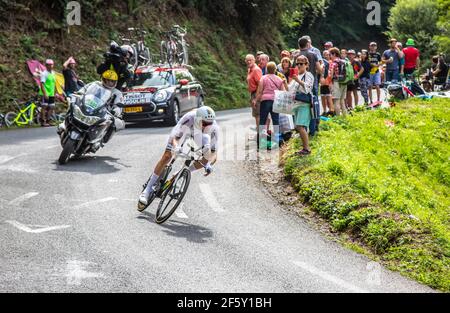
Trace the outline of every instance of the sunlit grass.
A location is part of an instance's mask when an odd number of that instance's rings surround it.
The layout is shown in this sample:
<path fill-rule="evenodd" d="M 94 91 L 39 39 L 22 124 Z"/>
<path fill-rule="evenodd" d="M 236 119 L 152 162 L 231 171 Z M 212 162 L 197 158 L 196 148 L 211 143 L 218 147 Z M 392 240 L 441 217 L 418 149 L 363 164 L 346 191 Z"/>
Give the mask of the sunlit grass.
<path fill-rule="evenodd" d="M 324 217 L 328 219 L 336 230 L 349 232 L 360 239 L 370 249 L 381 256 L 392 267 L 436 288 L 450 291 L 450 206 L 449 127 L 450 101 L 446 99 L 435 99 L 431 101 L 410 100 L 401 103 L 394 109 L 358 112 L 352 117 L 337 119 L 331 122 L 322 124 L 322 132 L 312 141 L 313 153 L 310 158 L 286 157 L 286 173 L 292 178 L 304 199 Z M 291 152 L 299 148 L 299 141 L 291 143 Z"/>

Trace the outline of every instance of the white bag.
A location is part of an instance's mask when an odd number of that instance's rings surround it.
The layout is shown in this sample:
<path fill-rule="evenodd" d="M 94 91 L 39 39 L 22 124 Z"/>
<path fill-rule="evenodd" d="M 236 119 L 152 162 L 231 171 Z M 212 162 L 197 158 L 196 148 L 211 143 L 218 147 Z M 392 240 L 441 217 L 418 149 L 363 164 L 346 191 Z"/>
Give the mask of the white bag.
<path fill-rule="evenodd" d="M 293 110 L 295 101 L 295 92 L 291 91 L 282 91 L 276 90 L 275 93 L 275 97 L 273 107 L 273 112 L 277 113 L 281 113 L 291 115 L 293 114 Z"/>
<path fill-rule="evenodd" d="M 279 132 L 282 134 L 289 132 L 295 129 L 295 125 L 293 120 L 293 116 L 291 115 L 283 114 L 279 114 Z"/>

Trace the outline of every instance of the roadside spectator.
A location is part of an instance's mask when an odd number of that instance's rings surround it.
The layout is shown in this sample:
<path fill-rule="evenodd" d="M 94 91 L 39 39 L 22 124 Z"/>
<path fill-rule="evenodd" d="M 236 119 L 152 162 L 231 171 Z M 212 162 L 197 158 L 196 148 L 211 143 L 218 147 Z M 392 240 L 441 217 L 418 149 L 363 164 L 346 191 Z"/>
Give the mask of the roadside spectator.
<path fill-rule="evenodd" d="M 333 43 L 330 41 L 329 41 L 324 44 L 324 48 L 325 50 L 329 50 L 329 49 L 333 48 Z"/>
<path fill-rule="evenodd" d="M 346 95 L 347 91 L 347 84 L 340 84 L 338 79 L 341 74 L 339 70 L 341 63 L 345 61 L 341 59 L 341 55 L 339 49 L 334 47 L 335 48 L 330 49 L 330 56 L 331 60 L 330 65 L 330 70 L 332 77 L 333 83 L 332 90 L 332 94 L 334 105 L 335 112 L 337 116 L 340 116 L 341 114 L 346 115 L 347 113 L 345 102 Z"/>
<path fill-rule="evenodd" d="M 381 76 L 380 65 L 382 59 L 381 55 L 377 50 L 377 43 L 371 42 L 369 48 L 369 61 L 371 65 L 370 77 L 369 94 L 370 102 L 373 103 L 372 89 L 375 87 L 377 94 L 377 101 L 380 102 L 381 98 L 381 92 L 380 88 L 381 82 Z"/>
<path fill-rule="evenodd" d="M 309 145 L 308 128 L 311 123 L 311 103 L 301 102 L 297 102 L 298 106 L 294 110 L 295 117 L 294 122 L 296 129 L 299 133 L 302 141 L 303 149 L 296 154 L 306 156 L 312 153 Z M 315 79 L 314 75 L 307 71 L 309 65 L 309 61 L 307 57 L 301 54 L 296 60 L 296 66 L 298 70 L 298 75 L 293 75 L 293 80 L 289 86 L 289 90 L 300 92 L 307 94 L 311 94 L 313 89 Z"/>
<path fill-rule="evenodd" d="M 54 67 L 54 61 L 48 58 L 45 63 L 46 70 L 41 73 L 40 78 L 40 89 L 39 94 L 42 98 L 41 107 L 41 111 L 40 116 L 41 126 L 46 127 L 50 126 L 49 122 L 50 118 L 53 114 L 55 107 L 56 80 L 55 72 L 53 71 Z"/>
<path fill-rule="evenodd" d="M 449 71 L 449 67 L 444 58 L 443 55 L 437 55 L 432 58 L 433 63 L 432 68 L 433 82 L 433 86 L 436 85 L 446 85 Z"/>
<path fill-rule="evenodd" d="M 323 52 L 324 70 L 320 80 L 320 92 L 322 100 L 322 104 L 323 112 L 322 116 L 333 116 L 335 115 L 332 95 L 331 90 L 332 81 L 329 68 L 330 68 L 330 54 L 328 50 L 324 50 Z"/>
<path fill-rule="evenodd" d="M 369 103 L 369 99 L 368 90 L 370 83 L 370 77 L 371 65 L 369 61 L 368 51 L 366 50 L 362 50 L 361 55 L 361 64 L 364 70 L 360 77 L 360 88 L 361 94 L 364 99 L 366 105 L 370 104 Z"/>
<path fill-rule="evenodd" d="M 404 57 L 404 54 L 398 49 L 397 44 L 397 40 L 393 38 L 389 41 L 390 43 L 390 49 L 386 50 L 383 54 L 382 60 L 386 65 L 386 69 L 385 78 L 386 82 L 400 81 L 400 59 Z"/>
<path fill-rule="evenodd" d="M 258 148 L 260 142 L 259 138 L 260 138 L 262 131 L 266 129 L 267 125 L 266 125 L 269 113 L 273 122 L 274 129 L 276 130 L 279 125 L 279 114 L 273 112 L 273 105 L 275 97 L 275 91 L 278 90 L 284 91 L 286 89 L 284 81 L 276 75 L 276 64 L 273 62 L 269 62 L 267 65 L 267 74 L 261 78 L 258 87 L 256 96 L 256 100 L 260 105 L 260 116 L 258 136 Z M 267 134 L 269 133 L 267 129 Z"/>
<path fill-rule="evenodd" d="M 414 72 L 419 68 L 420 64 L 420 51 L 416 48 L 415 47 L 415 41 L 412 39 L 408 39 L 406 43 L 406 48 L 402 50 L 405 56 L 405 66 L 404 71 L 405 75 L 410 75 L 414 76 Z"/>
<path fill-rule="evenodd" d="M 339 57 L 343 60 L 348 60 L 348 53 L 346 49 L 341 49 L 340 54 L 341 52 L 341 57 Z"/>
<path fill-rule="evenodd" d="M 305 56 L 308 60 L 308 71 L 313 75 L 314 79 L 314 83 L 312 92 L 314 97 L 318 97 L 318 90 L 319 84 L 317 76 L 322 74 L 322 68 L 320 64 L 319 60 L 316 54 L 311 51 L 310 47 L 310 43 L 306 36 L 300 38 L 298 43 L 300 50 L 299 54 Z M 318 129 L 318 125 L 320 120 L 320 103 L 316 100 L 312 108 L 314 113 L 311 119 L 311 125 L 309 126 L 309 130 L 311 135 L 313 137 Z"/>
<path fill-rule="evenodd" d="M 262 72 L 260 68 L 256 65 L 255 60 L 256 62 L 254 55 L 249 54 L 246 57 L 245 61 L 247 65 L 247 78 L 248 90 L 250 94 L 250 104 L 252 108 L 252 115 L 255 119 L 256 123 L 256 130 L 258 130 L 259 124 L 259 117 L 260 113 L 258 104 L 256 100 L 256 94 L 260 80 L 262 76 Z"/>
<path fill-rule="evenodd" d="M 283 58 L 282 58 L 281 62 L 278 66 L 277 68 L 278 72 L 284 75 L 286 82 L 288 83 L 290 82 L 291 66 L 290 58 L 286 57 L 285 57 Z"/>
<path fill-rule="evenodd" d="M 361 64 L 356 58 L 356 54 L 355 50 L 348 50 L 348 57 L 354 71 L 354 80 L 347 85 L 347 97 L 346 95 L 347 102 L 347 106 L 348 110 L 352 110 L 358 106 L 359 101 L 358 90 L 359 86 L 360 88 L 359 81 L 359 77 L 363 74 L 364 70 Z M 354 100 L 354 106 L 353 103 L 353 98 Z"/>
<path fill-rule="evenodd" d="M 317 57 L 320 63 L 322 64 L 323 60 L 322 55 L 319 49 L 318 49 L 312 45 L 312 41 L 310 36 L 306 35 L 302 37 L 306 38 L 308 41 L 308 47 L 310 51 L 310 52 L 314 53 Z"/>
<path fill-rule="evenodd" d="M 262 71 L 263 76 L 267 74 L 267 65 L 270 60 L 269 56 L 265 54 L 261 54 L 263 55 L 260 55 L 260 62 L 258 66 L 259 66 Z"/>
<path fill-rule="evenodd" d="M 404 76 L 405 60 L 404 53 L 403 56 L 399 61 L 400 73 L 400 78 L 403 78 Z M 398 42 L 397 41 L 397 45 L 396 45 L 399 50 L 403 52 L 403 47 L 402 43 Z"/>
<path fill-rule="evenodd" d="M 285 50 L 284 50 L 280 53 L 280 57 L 281 59 L 285 58 L 289 58 L 290 60 L 291 56 L 291 53 L 289 51 Z"/>
<path fill-rule="evenodd" d="M 79 90 L 80 88 L 81 83 L 77 74 L 75 71 L 76 63 L 75 59 L 71 56 L 63 65 L 63 74 L 65 82 L 64 90 L 67 97 Z"/>
<path fill-rule="evenodd" d="M 266 54 L 262 51 L 258 51 L 256 54 L 256 63 L 259 67 L 260 61 L 260 56 L 264 54 Z"/>

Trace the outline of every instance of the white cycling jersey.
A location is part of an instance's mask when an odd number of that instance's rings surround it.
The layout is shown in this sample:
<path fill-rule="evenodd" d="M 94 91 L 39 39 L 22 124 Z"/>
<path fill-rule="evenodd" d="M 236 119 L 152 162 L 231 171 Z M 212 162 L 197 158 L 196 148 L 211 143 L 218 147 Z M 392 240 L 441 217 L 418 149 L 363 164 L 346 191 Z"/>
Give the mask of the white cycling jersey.
<path fill-rule="evenodd" d="M 167 148 L 169 150 L 173 150 L 172 143 L 173 139 L 181 140 L 181 142 L 190 137 L 192 137 L 198 146 L 204 146 L 209 144 L 212 152 L 217 151 L 218 146 L 219 132 L 219 128 L 218 123 L 214 120 L 213 124 L 207 127 L 203 131 L 199 129 L 194 126 L 196 121 L 196 110 L 193 110 L 182 117 L 176 126 L 175 126 L 170 135 Z M 209 138 L 209 142 L 205 142 L 205 138 Z"/>

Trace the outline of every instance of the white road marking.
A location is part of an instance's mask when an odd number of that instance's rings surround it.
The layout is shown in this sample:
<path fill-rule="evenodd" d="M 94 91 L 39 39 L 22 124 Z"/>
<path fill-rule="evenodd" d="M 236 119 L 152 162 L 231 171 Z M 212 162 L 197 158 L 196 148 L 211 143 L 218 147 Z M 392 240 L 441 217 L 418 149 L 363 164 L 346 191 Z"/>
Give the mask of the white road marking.
<path fill-rule="evenodd" d="M 104 277 L 104 275 L 100 273 L 95 273 L 86 271 L 85 268 L 94 263 L 89 262 L 79 261 L 78 261 L 68 261 L 67 264 L 66 271 L 67 269 L 67 274 L 65 275 L 67 279 L 67 284 L 70 285 L 81 285 L 81 283 L 83 279 L 95 278 L 100 278 Z"/>
<path fill-rule="evenodd" d="M 15 172 L 32 174 L 38 172 L 35 170 L 30 168 L 23 164 L 18 164 L 20 165 L 4 165 L 0 166 L 0 170 L 12 171 Z"/>
<path fill-rule="evenodd" d="M 72 208 L 74 209 L 78 209 L 82 208 L 87 207 L 98 204 L 112 201 L 117 200 L 118 200 L 117 198 L 110 197 L 106 198 L 93 201 L 83 203 L 83 204 L 78 205 Z"/>
<path fill-rule="evenodd" d="M 184 207 L 184 202 L 182 202 L 175 212 L 176 216 L 179 218 L 183 219 L 187 219 L 189 218 L 186 213 L 185 213 L 183 209 Z"/>
<path fill-rule="evenodd" d="M 26 225 L 21 223 L 17 221 L 8 221 L 10 220 L 6 221 L 5 222 L 25 232 L 32 233 L 43 233 L 45 232 L 57 230 L 64 229 L 71 227 L 70 225 L 52 226 L 52 227 L 40 225 Z"/>
<path fill-rule="evenodd" d="M 23 202 L 36 196 L 40 193 L 37 192 L 32 192 L 25 194 L 15 199 L 10 201 L 9 204 L 10 205 L 19 205 L 23 203 Z"/>
<path fill-rule="evenodd" d="M 20 157 L 26 156 L 28 154 L 20 154 L 16 156 L 0 155 L 0 164 L 3 164 Z"/>
<path fill-rule="evenodd" d="M 338 286 L 342 288 L 346 289 L 352 292 L 359 293 L 369 293 L 369 291 L 365 290 L 345 281 L 321 270 L 316 268 L 315 267 L 304 262 L 293 261 L 294 264 L 311 273 L 322 278 L 323 279 L 333 283 Z"/>
<path fill-rule="evenodd" d="M 221 207 L 209 185 L 207 184 L 200 184 L 199 186 L 202 193 L 206 201 L 212 210 L 216 212 L 221 213 L 225 212 L 225 210 Z"/>
<path fill-rule="evenodd" d="M 49 150 L 54 149 L 62 146 L 60 145 L 53 145 L 46 147 L 45 150 Z"/>

